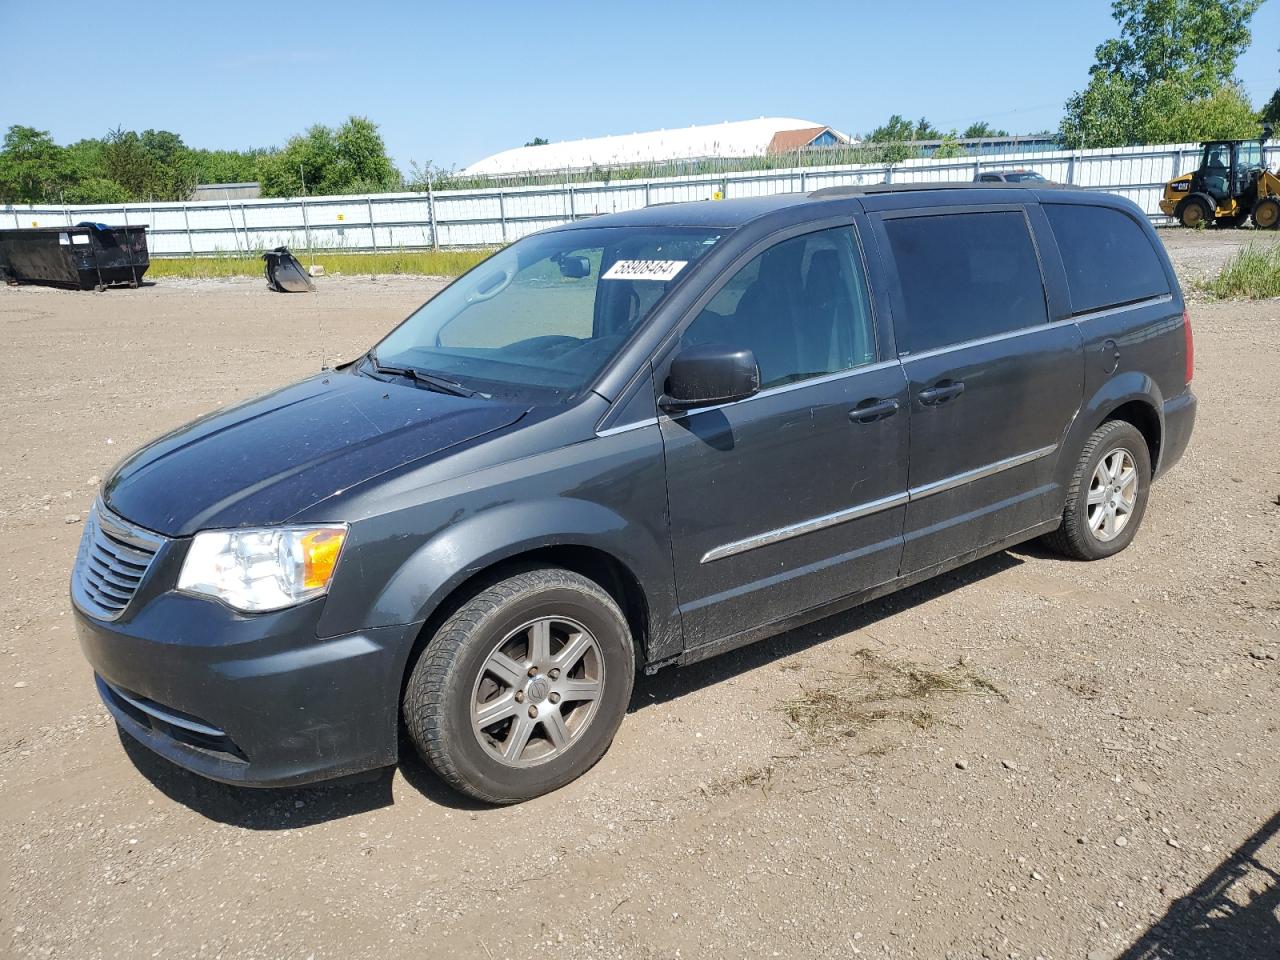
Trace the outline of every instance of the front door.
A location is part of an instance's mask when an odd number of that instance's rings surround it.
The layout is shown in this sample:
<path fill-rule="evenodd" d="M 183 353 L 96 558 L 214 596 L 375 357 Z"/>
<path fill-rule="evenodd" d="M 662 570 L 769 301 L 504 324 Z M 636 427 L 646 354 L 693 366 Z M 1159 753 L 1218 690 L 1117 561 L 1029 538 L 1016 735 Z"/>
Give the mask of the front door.
<path fill-rule="evenodd" d="M 712 341 L 750 348 L 756 356 L 763 388 L 756 396 L 737 402 L 660 418 L 666 456 L 671 535 L 676 582 L 687 648 L 745 635 L 898 575 L 907 474 L 907 393 L 901 366 L 880 356 L 863 262 L 852 225 L 786 238 L 757 254 L 712 292 L 675 347 Z M 659 362 L 657 384 L 664 383 L 665 364 Z"/>
<path fill-rule="evenodd" d="M 1083 362 L 1080 333 L 1072 322 L 1050 323 L 1041 268 L 1024 208 L 1004 204 L 997 208 L 964 212 L 929 211 L 882 215 L 883 239 L 897 273 L 893 325 L 910 392 L 910 503 L 907 509 L 902 573 L 911 574 L 1012 536 L 1050 518 L 1061 502 L 1053 499 L 1052 471 L 1061 439 L 1080 406 L 1083 387 Z"/>

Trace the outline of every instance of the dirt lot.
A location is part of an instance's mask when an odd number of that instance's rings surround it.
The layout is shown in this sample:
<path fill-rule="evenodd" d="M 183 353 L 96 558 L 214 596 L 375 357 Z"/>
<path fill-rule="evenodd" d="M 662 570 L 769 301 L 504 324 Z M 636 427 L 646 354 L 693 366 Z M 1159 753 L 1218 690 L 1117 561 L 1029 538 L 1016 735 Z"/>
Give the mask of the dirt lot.
<path fill-rule="evenodd" d="M 66 595 L 67 570 L 99 477 L 134 446 L 202 412 L 315 370 L 323 360 L 352 355 L 440 285 L 423 279 L 326 279 L 314 296 L 273 296 L 258 281 L 176 282 L 101 295 L 0 288 L 0 342 L 8 386 L 0 417 L 0 536 L 12 547 L 0 566 L 0 871 L 0 955 L 83 958 L 638 957 L 1276 958 L 1280 952 L 1280 436 L 1276 407 L 1280 302 L 1193 305 L 1201 418 L 1187 459 L 1155 489 L 1143 531 L 1130 551 L 1098 564 L 1067 563 L 1031 548 L 1008 551 L 938 581 L 706 664 L 641 680 L 618 741 L 592 774 L 555 795 L 511 809 L 479 809 L 446 792 L 415 758 L 366 782 L 292 791 L 240 791 L 199 780 L 120 740 L 75 644 Z M 1247 233 L 1165 233 L 1183 270 L 1208 271 Z"/>

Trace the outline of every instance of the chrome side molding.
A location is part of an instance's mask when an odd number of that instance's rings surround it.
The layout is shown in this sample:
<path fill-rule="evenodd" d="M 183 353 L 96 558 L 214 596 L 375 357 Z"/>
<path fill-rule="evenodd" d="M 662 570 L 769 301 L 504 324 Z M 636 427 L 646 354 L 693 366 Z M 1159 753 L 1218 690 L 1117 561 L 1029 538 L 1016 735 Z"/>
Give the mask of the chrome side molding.
<path fill-rule="evenodd" d="M 701 558 L 701 563 L 707 563 L 792 538 L 844 523 L 907 503 L 909 499 L 908 492 L 893 495 L 830 514 L 814 518 L 714 548 Z"/>
<path fill-rule="evenodd" d="M 912 501 L 950 490 L 962 485 L 989 477 L 1010 469 L 1027 464 L 1051 455 L 1058 449 L 1058 443 L 1049 446 L 1001 460 L 985 466 L 910 489 L 909 494 Z"/>
<path fill-rule="evenodd" d="M 858 519 L 953 489 L 962 485 L 980 480 L 1052 455 L 1059 448 L 1057 443 L 1039 449 L 1000 460 L 985 466 L 861 504 L 848 509 L 817 517 L 713 548 L 701 558 L 700 563 L 705 564 Z"/>

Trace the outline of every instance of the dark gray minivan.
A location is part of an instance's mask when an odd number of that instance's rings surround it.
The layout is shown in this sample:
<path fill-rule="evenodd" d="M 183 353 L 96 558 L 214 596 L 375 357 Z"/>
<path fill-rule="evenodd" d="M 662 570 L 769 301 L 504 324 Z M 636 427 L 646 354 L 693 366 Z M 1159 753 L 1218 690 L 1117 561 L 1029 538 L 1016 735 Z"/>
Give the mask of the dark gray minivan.
<path fill-rule="evenodd" d="M 396 763 L 401 729 L 444 781 L 482 801 L 513 802 L 557 788 L 588 770 L 606 751 L 627 709 L 636 670 L 690 663 L 873 598 L 1036 536 L 1071 558 L 1107 558 L 1129 545 L 1143 517 L 1152 480 L 1181 458 L 1194 422 L 1191 333 L 1175 273 L 1145 216 L 1126 200 L 1059 188 L 973 185 L 831 189 L 812 194 L 660 206 L 568 224 L 520 239 L 456 281 L 357 360 L 190 424 L 133 453 L 107 479 L 86 527 L 70 585 L 80 637 L 103 700 L 123 730 L 173 762 L 214 779 L 245 785 L 293 785 Z"/>

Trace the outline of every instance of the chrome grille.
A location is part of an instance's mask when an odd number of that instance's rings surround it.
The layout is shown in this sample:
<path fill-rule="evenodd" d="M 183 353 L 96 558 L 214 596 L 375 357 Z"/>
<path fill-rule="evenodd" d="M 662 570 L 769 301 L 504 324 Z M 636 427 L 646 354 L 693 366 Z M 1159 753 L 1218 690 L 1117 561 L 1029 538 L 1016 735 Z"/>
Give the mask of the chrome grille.
<path fill-rule="evenodd" d="M 163 537 L 129 523 L 111 512 L 100 501 L 94 504 L 86 523 L 72 580 L 74 597 L 83 610 L 99 619 L 112 620 L 119 618 L 144 580 L 153 559 L 165 541 Z"/>

